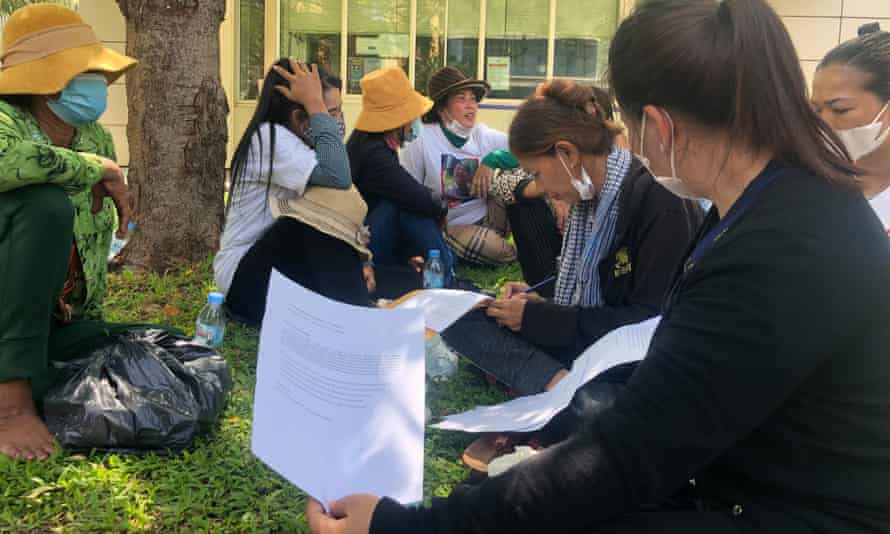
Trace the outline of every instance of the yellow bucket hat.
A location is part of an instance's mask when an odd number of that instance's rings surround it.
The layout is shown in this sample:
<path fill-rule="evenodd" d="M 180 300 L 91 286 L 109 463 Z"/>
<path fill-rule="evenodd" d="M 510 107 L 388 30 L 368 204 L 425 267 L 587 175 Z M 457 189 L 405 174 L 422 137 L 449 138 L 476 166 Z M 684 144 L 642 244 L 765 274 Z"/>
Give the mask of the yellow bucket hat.
<path fill-rule="evenodd" d="M 362 91 L 362 109 L 354 129 L 367 132 L 378 133 L 398 128 L 421 116 L 432 108 L 433 102 L 414 90 L 404 71 L 396 66 L 371 72 L 361 79 L 360 84 Z"/>
<path fill-rule="evenodd" d="M 12 14 L 3 29 L 0 63 L 0 94 L 52 95 L 59 92 L 77 75 L 91 71 L 103 73 L 111 84 L 138 61 L 124 55 L 102 45 L 92 28 L 74 11 L 61 5 L 49 4 L 35 4 L 21 8 Z"/>

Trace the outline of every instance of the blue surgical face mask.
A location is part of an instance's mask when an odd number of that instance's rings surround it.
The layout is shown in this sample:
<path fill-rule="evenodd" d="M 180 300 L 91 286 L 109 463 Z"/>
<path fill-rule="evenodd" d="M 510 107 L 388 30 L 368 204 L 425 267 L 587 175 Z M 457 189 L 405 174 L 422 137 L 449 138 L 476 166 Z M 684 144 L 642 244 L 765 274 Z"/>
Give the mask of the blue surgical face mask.
<path fill-rule="evenodd" d="M 403 133 L 403 142 L 408 143 L 413 141 L 417 139 L 421 134 L 423 126 L 420 118 L 416 118 L 415 120 L 411 122 L 408 131 Z"/>
<path fill-rule="evenodd" d="M 75 127 L 80 127 L 95 121 L 104 113 L 107 107 L 108 85 L 104 75 L 93 73 L 86 73 L 77 76 L 69 82 L 67 86 L 63 89 L 58 98 L 48 100 L 48 106 L 52 112 L 64 122 Z"/>

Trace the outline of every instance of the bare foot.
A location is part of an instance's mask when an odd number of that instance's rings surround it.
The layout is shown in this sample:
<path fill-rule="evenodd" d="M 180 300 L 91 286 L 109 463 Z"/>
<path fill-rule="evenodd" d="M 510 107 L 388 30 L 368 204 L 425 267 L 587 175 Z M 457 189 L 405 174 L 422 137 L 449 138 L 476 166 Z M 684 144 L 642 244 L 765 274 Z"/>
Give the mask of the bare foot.
<path fill-rule="evenodd" d="M 55 445 L 54 440 L 43 421 L 39 417 L 31 397 L 31 390 L 29 382 L 25 380 L 0 383 L 0 453 L 13 458 L 40 459 L 45 459 L 55 451 Z"/>

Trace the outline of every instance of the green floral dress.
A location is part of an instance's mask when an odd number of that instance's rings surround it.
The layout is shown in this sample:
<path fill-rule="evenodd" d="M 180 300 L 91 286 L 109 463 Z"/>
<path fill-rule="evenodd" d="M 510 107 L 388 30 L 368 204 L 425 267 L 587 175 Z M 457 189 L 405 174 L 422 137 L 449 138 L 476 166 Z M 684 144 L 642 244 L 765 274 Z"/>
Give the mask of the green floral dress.
<path fill-rule="evenodd" d="M 106 197 L 102 211 L 95 215 L 91 214 L 92 198 L 90 188 L 101 179 L 103 172 L 100 156 L 114 160 L 116 156 L 111 135 L 105 128 L 95 122 L 78 129 L 69 149 L 54 146 L 29 111 L 0 100 L 0 192 L 38 184 L 58 184 L 69 194 L 75 211 L 74 236 L 82 270 L 68 301 L 72 308 L 72 319 L 102 320 L 103 303 L 106 286 L 107 258 L 115 222 L 115 209 L 112 201 Z"/>

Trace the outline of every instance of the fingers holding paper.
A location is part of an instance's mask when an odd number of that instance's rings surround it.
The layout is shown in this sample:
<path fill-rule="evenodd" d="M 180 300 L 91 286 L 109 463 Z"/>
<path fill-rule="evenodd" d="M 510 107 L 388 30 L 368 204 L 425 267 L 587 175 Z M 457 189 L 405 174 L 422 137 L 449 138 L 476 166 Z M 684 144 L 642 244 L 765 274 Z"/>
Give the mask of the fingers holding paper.
<path fill-rule="evenodd" d="M 367 534 L 370 530 L 372 517 L 380 498 L 372 495 L 352 495 L 330 503 L 328 514 L 323 508 L 320 502 L 312 498 L 307 499 L 306 516 L 309 527 L 313 534 Z"/>

